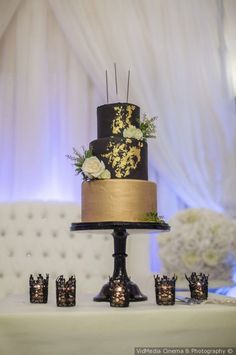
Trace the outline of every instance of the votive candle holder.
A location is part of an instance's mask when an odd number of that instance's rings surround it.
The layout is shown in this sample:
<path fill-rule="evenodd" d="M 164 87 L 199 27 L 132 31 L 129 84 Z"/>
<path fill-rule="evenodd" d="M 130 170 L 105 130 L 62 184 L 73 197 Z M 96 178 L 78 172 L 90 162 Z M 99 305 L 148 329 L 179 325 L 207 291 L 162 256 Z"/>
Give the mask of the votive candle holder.
<path fill-rule="evenodd" d="M 159 305 L 174 305 L 175 303 L 175 285 L 177 278 L 176 274 L 171 278 L 165 275 L 161 276 L 157 274 L 156 276 L 154 275 L 155 284 L 155 288 L 156 302 Z"/>
<path fill-rule="evenodd" d="M 66 281 L 63 275 L 60 275 L 56 280 L 56 296 L 57 306 L 60 307 L 71 307 L 76 305 L 76 280 L 75 276 L 72 276 Z"/>
<path fill-rule="evenodd" d="M 205 275 L 204 273 L 197 274 L 196 272 L 191 272 L 193 273 L 189 276 L 185 275 L 185 276 L 189 283 L 189 287 L 191 296 L 191 298 L 202 301 L 207 299 L 208 297 L 208 281 L 209 275 Z"/>
<path fill-rule="evenodd" d="M 109 288 L 110 302 L 110 306 L 113 307 L 129 307 L 129 297 L 130 293 L 127 281 L 123 278 L 111 278 L 110 276 L 109 281 Z"/>
<path fill-rule="evenodd" d="M 48 299 L 48 288 L 49 274 L 46 274 L 46 278 L 43 277 L 42 274 L 38 274 L 37 278 L 35 279 L 31 273 L 29 280 L 30 296 L 30 302 L 33 303 L 47 303 Z"/>

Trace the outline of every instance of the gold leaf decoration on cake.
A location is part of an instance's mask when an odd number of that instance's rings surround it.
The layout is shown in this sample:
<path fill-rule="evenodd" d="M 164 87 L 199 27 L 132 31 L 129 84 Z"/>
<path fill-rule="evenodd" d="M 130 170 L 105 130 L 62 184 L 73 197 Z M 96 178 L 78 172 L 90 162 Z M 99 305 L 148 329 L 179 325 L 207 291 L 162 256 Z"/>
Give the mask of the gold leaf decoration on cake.
<path fill-rule="evenodd" d="M 116 178 L 123 178 L 129 176 L 132 170 L 136 170 L 137 166 L 141 159 L 141 149 L 143 146 L 143 142 L 140 141 L 136 143 L 138 145 L 132 145 L 132 139 L 127 139 L 122 142 L 118 143 L 114 141 L 110 141 L 107 147 L 108 153 L 101 155 L 108 159 L 108 164 L 110 164 L 114 170 Z"/>
<path fill-rule="evenodd" d="M 111 126 L 113 135 L 114 134 L 116 134 L 120 133 L 131 124 L 131 120 L 132 114 L 135 109 L 135 106 L 133 105 L 127 105 L 126 108 L 122 106 L 115 106 L 114 108 L 115 114 L 115 118 L 113 121 Z"/>

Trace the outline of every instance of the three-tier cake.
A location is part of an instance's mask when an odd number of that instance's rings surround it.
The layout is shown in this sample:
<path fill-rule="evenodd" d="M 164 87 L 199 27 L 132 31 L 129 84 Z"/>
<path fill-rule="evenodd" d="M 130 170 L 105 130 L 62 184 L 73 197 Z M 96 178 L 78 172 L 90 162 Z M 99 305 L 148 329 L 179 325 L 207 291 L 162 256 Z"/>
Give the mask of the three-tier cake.
<path fill-rule="evenodd" d="M 148 181 L 148 148 L 146 140 L 140 129 L 140 108 L 134 104 L 128 103 L 114 103 L 100 106 L 97 109 L 97 139 L 90 143 L 90 149 L 93 156 L 98 158 L 102 162 L 109 173 L 108 178 L 91 179 L 82 183 L 82 222 L 103 222 L 107 221 L 116 222 L 139 222 L 144 221 L 147 214 L 157 212 L 157 188 L 156 183 Z"/>

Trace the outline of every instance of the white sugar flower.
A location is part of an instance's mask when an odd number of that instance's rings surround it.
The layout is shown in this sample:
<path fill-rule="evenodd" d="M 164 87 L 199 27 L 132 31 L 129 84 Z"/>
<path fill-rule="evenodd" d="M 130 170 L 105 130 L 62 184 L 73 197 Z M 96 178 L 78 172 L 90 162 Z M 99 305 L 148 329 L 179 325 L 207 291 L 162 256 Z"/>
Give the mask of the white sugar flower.
<path fill-rule="evenodd" d="M 138 140 L 142 140 L 143 138 L 143 134 L 141 130 L 140 129 L 136 129 L 134 136 L 134 138 Z"/>
<path fill-rule="evenodd" d="M 90 178 L 98 178 L 105 170 L 105 166 L 103 161 L 101 161 L 96 157 L 93 156 L 86 159 L 85 160 L 81 168 L 81 169 L 85 175 L 86 176 Z"/>
<path fill-rule="evenodd" d="M 111 178 L 111 174 L 109 170 L 105 169 L 102 173 L 102 175 L 101 173 L 98 177 L 98 179 L 110 179 Z"/>
<path fill-rule="evenodd" d="M 123 133 L 123 137 L 128 138 L 134 138 L 138 140 L 144 139 L 143 138 L 143 134 L 141 130 L 132 125 L 131 124 L 128 128 L 124 129 Z"/>

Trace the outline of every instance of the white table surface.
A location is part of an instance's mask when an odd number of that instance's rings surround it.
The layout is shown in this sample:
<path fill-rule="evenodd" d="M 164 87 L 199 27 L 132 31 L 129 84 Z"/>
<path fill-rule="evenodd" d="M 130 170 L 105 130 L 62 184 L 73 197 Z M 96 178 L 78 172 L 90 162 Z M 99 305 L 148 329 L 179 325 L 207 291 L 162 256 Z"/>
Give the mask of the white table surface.
<path fill-rule="evenodd" d="M 78 295 L 78 301 L 76 306 L 71 308 L 57 308 L 54 298 L 50 296 L 48 304 L 30 304 L 28 298 L 23 296 L 13 297 L 0 301 L 0 355 L 39 355 L 43 354 L 64 355 L 91 355 L 107 355 L 134 354 L 134 347 L 236 347 L 236 306 L 209 304 L 192 305 L 178 304 L 171 306 L 156 306 L 154 298 L 146 302 L 130 303 L 130 308 L 111 308 L 108 303 L 93 303 L 91 295 Z M 214 295 L 213 297 L 222 297 Z"/>

